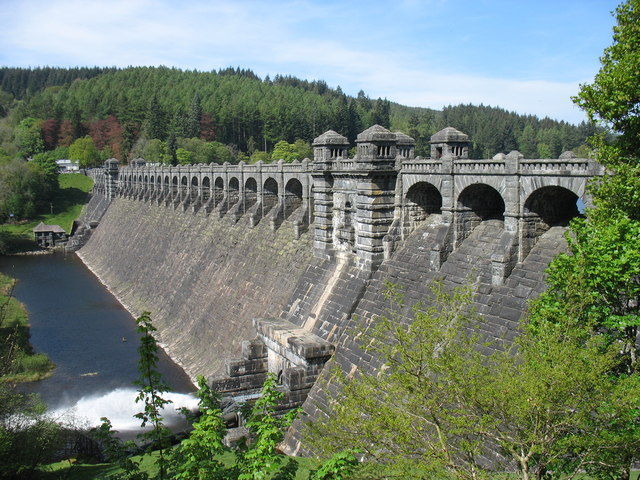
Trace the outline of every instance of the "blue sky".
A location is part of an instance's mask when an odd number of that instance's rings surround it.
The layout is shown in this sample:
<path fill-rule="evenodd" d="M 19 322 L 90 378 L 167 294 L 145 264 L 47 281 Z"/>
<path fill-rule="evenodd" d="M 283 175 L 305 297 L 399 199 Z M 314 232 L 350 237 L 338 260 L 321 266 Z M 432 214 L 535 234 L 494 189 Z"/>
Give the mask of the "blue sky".
<path fill-rule="evenodd" d="M 283 74 L 310 80 L 321 79 L 353 96 L 361 89 L 371 98 L 384 98 L 407 105 L 436 108 L 463 103 L 483 104 L 578 123 L 586 116 L 573 106 L 569 97 L 576 94 L 580 83 L 590 82 L 599 68 L 599 58 L 604 48 L 611 44 L 614 18 L 610 13 L 620 3 L 616 0 L 373 0 L 365 1 L 303 0 L 281 1 L 233 0 L 0 0 L 0 66 L 145 66 L 162 65 L 206 71 L 230 66 L 248 68 L 261 76 Z"/>

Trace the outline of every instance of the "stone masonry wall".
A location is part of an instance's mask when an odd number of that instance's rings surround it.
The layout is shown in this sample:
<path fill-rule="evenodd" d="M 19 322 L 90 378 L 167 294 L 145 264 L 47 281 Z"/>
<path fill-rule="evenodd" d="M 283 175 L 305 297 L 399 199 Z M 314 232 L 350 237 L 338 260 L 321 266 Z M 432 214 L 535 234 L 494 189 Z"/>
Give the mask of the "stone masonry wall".
<path fill-rule="evenodd" d="M 326 365 L 322 375 L 311 390 L 304 406 L 305 415 L 295 422 L 287 434 L 285 450 L 291 454 L 309 453 L 305 447 L 303 423 L 307 421 L 321 421 L 331 408 L 331 400 L 338 395 L 340 386 L 330 381 L 330 369 L 337 364 L 343 372 L 374 371 L 378 365 L 377 361 L 361 349 L 349 332 L 357 327 L 374 323 L 377 316 L 387 315 L 390 306 L 384 297 L 387 281 L 399 285 L 405 297 L 405 320 L 410 317 L 411 307 L 418 301 L 429 301 L 429 282 L 440 278 L 446 286 L 451 287 L 471 282 L 476 284 L 476 294 L 474 306 L 483 318 L 479 327 L 486 338 L 501 341 L 511 341 L 517 333 L 518 322 L 525 310 L 527 302 L 545 289 L 544 270 L 553 257 L 567 248 L 563 235 L 567 228 L 559 227 L 552 228 L 542 236 L 525 261 L 517 265 L 504 285 L 496 286 L 491 284 L 491 256 L 500 249 L 500 234 L 503 229 L 502 221 L 490 220 L 481 223 L 462 244 L 457 250 L 452 253 L 439 271 L 434 273 L 429 267 L 430 250 L 435 232 L 434 226 L 427 222 L 412 233 L 390 259 L 386 260 L 366 283 L 366 288 L 353 313 L 339 322 L 337 348 L 333 358 Z M 345 291 L 358 290 L 360 283 L 355 276 L 341 288 Z"/>
<path fill-rule="evenodd" d="M 192 378 L 201 374 L 207 376 L 222 372 L 225 359 L 238 356 L 242 341 L 255 338 L 252 318 L 279 315 L 283 310 L 298 281 L 311 261 L 312 253 L 309 232 L 294 240 L 293 226 L 285 222 L 276 232 L 271 231 L 267 222 L 262 222 L 250 230 L 242 218 L 239 223 L 197 215 L 137 201 L 117 198 L 112 203 L 86 245 L 78 252 L 81 258 L 109 288 L 135 317 L 146 310 L 151 312 L 152 318 L 159 331 L 159 339 L 167 351 Z"/>
<path fill-rule="evenodd" d="M 352 258 L 338 255 L 331 260 L 312 257 L 310 229 L 295 241 L 292 224 L 286 222 L 274 233 L 266 222 L 260 222 L 254 229 L 248 229 L 245 215 L 236 224 L 227 218 L 207 217 L 138 201 L 117 198 L 112 203 L 85 247 L 80 250 L 79 255 L 134 315 L 149 309 L 168 353 L 193 377 L 200 374 L 210 377 L 223 372 L 225 359 L 240 357 L 241 341 L 255 339 L 254 318 L 280 317 L 336 345 L 334 357 L 325 367 L 304 405 L 305 420 L 321 421 L 340 387 L 329 380 L 330 365 L 338 365 L 345 371 L 371 371 L 377 367 L 377 361 L 361 350 L 350 334 L 357 321 L 366 323 L 387 312 L 384 290 L 387 281 L 400 285 L 406 297 L 407 318 L 411 305 L 428 298 L 430 281 L 441 278 L 448 287 L 473 282 L 477 287 L 475 306 L 484 319 L 479 328 L 487 338 L 510 341 L 517 333 L 518 322 L 528 301 L 544 290 L 544 270 L 551 259 L 565 248 L 564 227 L 553 227 L 540 238 L 524 262 L 517 264 L 504 285 L 492 285 L 492 256 L 500 252 L 503 221 L 490 219 L 479 224 L 436 272 L 430 268 L 431 249 L 438 234 L 440 215 L 432 215 L 401 243 L 391 257 L 371 274 L 356 267 Z M 286 442 L 287 453 L 305 453 L 302 419 L 289 430 Z"/>

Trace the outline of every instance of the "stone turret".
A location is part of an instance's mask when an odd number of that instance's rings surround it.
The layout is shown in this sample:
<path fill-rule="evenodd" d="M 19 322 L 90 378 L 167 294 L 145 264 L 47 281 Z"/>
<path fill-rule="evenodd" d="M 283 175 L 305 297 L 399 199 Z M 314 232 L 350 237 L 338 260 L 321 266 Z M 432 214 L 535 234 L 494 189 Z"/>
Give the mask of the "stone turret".
<path fill-rule="evenodd" d="M 356 140 L 357 146 L 357 150 L 356 161 L 363 163 L 372 163 L 375 168 L 384 168 L 394 164 L 397 148 L 396 134 L 379 125 L 374 125 L 358 135 Z"/>
<path fill-rule="evenodd" d="M 314 215 L 315 221 L 314 254 L 321 257 L 329 257 L 332 250 L 333 237 L 333 180 L 331 173 L 337 158 L 347 158 L 349 145 L 347 138 L 331 130 L 313 140 L 314 157 L 312 174 L 314 187 Z"/>
<path fill-rule="evenodd" d="M 415 149 L 416 141 L 411 137 L 401 132 L 396 132 L 396 142 L 397 156 L 404 160 L 412 159 L 415 155 Z"/>
<path fill-rule="evenodd" d="M 111 200 L 116 197 L 117 193 L 118 183 L 119 170 L 118 159 L 112 158 L 106 161 L 104 166 L 105 178 L 105 195 L 108 200 Z"/>
<path fill-rule="evenodd" d="M 397 138 L 396 134 L 379 125 L 375 125 L 357 135 L 357 154 L 355 159 L 357 174 L 356 179 L 355 230 L 355 243 L 356 263 L 361 269 L 371 271 L 375 269 L 380 264 L 384 257 L 383 238 L 387 234 L 393 219 L 395 188 L 397 176 L 396 164 L 397 148 Z"/>
<path fill-rule="evenodd" d="M 430 140 L 431 148 L 431 159 L 436 160 L 442 158 L 469 159 L 469 151 L 470 141 L 469 136 L 452 127 L 447 127 L 432 136 Z"/>
<path fill-rule="evenodd" d="M 347 158 L 349 146 L 347 138 L 332 130 L 330 130 L 313 140 L 314 158 L 314 170 L 330 170 L 333 163 L 339 158 Z"/>
<path fill-rule="evenodd" d="M 131 161 L 131 166 L 135 168 L 140 168 L 145 166 L 146 165 L 146 161 L 142 158 L 136 158 Z"/>

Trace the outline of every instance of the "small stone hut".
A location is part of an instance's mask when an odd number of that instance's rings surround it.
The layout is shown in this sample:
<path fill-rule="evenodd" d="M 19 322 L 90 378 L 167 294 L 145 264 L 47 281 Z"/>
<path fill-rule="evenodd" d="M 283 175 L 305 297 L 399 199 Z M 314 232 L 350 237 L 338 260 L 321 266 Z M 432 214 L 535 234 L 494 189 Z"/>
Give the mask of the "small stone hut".
<path fill-rule="evenodd" d="M 54 247 L 59 244 L 66 243 L 68 236 L 64 229 L 58 225 L 47 225 L 42 222 L 40 222 L 33 230 L 36 243 L 41 247 Z"/>

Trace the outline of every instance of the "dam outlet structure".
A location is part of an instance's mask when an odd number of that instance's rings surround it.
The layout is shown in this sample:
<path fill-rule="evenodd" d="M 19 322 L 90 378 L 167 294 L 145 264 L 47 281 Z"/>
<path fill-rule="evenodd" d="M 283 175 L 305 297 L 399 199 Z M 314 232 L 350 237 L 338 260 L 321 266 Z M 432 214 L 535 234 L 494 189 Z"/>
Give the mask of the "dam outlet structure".
<path fill-rule="evenodd" d="M 89 173 L 95 181 L 92 197 L 78 222 L 76 237 L 70 243 L 80 257 L 133 315 L 150 311 L 162 346 L 192 378 L 203 374 L 218 392 L 239 401 L 257 397 L 267 374 L 276 374 L 284 395 L 281 410 L 302 406 L 308 420 L 322 420 L 340 388 L 328 372 L 334 366 L 348 373 L 376 371 L 379 362 L 359 348 L 354 332 L 387 313 L 390 306 L 385 294 L 388 281 L 402 288 L 405 299 L 403 315 L 408 322 L 413 304 L 428 301 L 430 283 L 437 279 L 449 287 L 472 283 L 475 290 L 474 307 L 481 316 L 480 333 L 488 339 L 510 342 L 517 335 L 518 323 L 529 301 L 545 289 L 544 270 L 553 257 L 566 249 L 565 234 L 569 220 L 580 214 L 578 204 L 590 205 L 586 187 L 589 180 L 605 173 L 597 162 L 566 152 L 557 159 L 525 159 L 519 152 L 499 153 L 490 159 L 469 160 L 470 137 L 450 126 L 431 136 L 430 158 L 415 157 L 415 141 L 407 135 L 375 125 L 357 135 L 355 157 L 347 157 L 351 146 L 345 137 L 331 130 L 313 140 L 314 158 L 301 161 L 247 164 L 152 165 L 139 158 L 122 168 L 114 158 Z M 296 421 L 287 433 L 285 449 L 290 455 L 305 451 L 300 419 Z"/>

